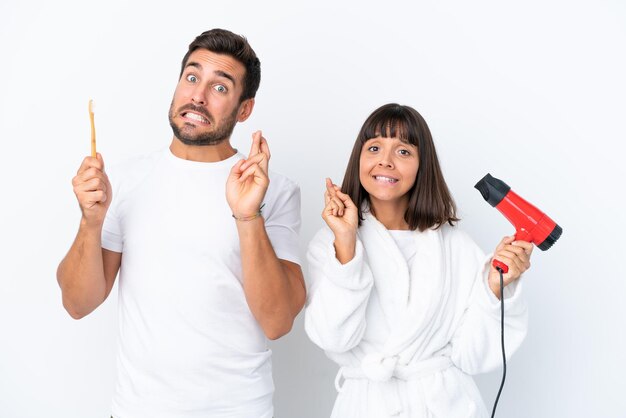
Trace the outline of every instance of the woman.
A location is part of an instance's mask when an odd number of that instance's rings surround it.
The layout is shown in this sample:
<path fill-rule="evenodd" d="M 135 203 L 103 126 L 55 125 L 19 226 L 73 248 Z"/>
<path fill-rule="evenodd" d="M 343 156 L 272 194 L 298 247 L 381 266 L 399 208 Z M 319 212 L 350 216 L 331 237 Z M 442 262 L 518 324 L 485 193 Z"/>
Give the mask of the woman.
<path fill-rule="evenodd" d="M 365 122 L 354 145 L 341 189 L 328 179 L 322 216 L 327 225 L 311 241 L 308 251 L 310 273 L 305 328 L 308 335 L 340 368 L 335 383 L 339 393 L 332 414 L 332 418 L 397 417 L 414 418 L 418 417 L 463 418 L 489 416 L 471 375 L 492 370 L 501 364 L 500 329 L 500 276 L 490 263 L 495 258 L 509 265 L 509 272 L 504 275 L 505 324 L 506 348 L 509 355 L 518 348 L 526 334 L 527 320 L 526 308 L 520 296 L 519 276 L 529 268 L 532 244 L 505 237 L 498 245 L 493 256 L 486 256 L 470 238 L 456 227 L 455 205 L 443 178 L 430 132 L 426 123 L 418 112 L 407 106 L 387 104 L 374 111 Z"/>

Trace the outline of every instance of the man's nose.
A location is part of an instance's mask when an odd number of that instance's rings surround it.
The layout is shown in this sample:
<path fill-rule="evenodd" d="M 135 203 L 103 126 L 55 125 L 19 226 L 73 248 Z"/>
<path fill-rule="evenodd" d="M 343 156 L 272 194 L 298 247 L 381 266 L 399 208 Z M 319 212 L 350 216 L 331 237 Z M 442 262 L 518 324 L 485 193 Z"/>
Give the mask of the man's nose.
<path fill-rule="evenodd" d="M 191 98 L 193 103 L 200 105 L 205 105 L 207 104 L 207 100 L 205 90 L 202 86 L 198 85 L 199 86 L 196 86 L 192 92 L 192 96 Z"/>

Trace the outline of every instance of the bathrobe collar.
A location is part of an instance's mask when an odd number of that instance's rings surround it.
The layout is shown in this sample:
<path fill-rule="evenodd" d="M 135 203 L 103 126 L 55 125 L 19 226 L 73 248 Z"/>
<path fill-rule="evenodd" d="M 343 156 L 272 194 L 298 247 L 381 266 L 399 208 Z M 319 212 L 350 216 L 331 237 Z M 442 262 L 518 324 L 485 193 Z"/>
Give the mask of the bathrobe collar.
<path fill-rule="evenodd" d="M 374 285 L 379 297 L 383 311 L 391 332 L 382 352 L 381 357 L 398 356 L 400 363 L 408 364 L 412 356 L 419 353 L 419 346 L 426 343 L 432 332 L 436 330 L 436 319 L 443 304 L 443 300 L 449 288 L 449 281 L 445 273 L 443 240 L 441 229 L 428 229 L 422 232 L 416 230 L 414 234 L 416 247 L 416 253 L 409 267 L 400 249 L 387 229 L 368 211 L 363 211 L 364 219 L 359 230 L 359 235 L 364 246 L 374 279 Z"/>

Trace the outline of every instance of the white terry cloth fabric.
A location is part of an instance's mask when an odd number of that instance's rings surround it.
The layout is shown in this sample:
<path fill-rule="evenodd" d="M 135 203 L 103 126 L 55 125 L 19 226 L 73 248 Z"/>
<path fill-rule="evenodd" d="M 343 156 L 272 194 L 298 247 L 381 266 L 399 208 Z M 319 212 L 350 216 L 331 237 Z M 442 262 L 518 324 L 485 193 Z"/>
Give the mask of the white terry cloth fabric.
<path fill-rule="evenodd" d="M 396 243 L 408 265 L 411 265 L 413 261 L 413 258 L 416 252 L 416 244 L 414 236 L 414 231 L 408 230 L 390 230 L 388 231 Z"/>
<path fill-rule="evenodd" d="M 226 179 L 233 165 L 244 156 L 240 154 L 216 163 L 203 163 L 178 159 L 167 148 L 140 158 L 134 158 L 108 170 L 113 188 L 113 200 L 104 225 L 102 241 L 103 248 L 123 253 L 119 281 L 119 298 L 118 379 L 111 410 L 116 418 L 227 418 L 273 417 L 272 397 L 274 389 L 271 371 L 271 354 L 264 334 L 248 307 L 243 290 L 239 241 L 235 222 L 225 198 Z M 300 225 L 300 197 L 297 185 L 285 177 L 272 172 L 262 211 L 268 235 L 278 258 L 300 263 L 298 252 L 298 232 Z"/>
<path fill-rule="evenodd" d="M 501 365 L 500 330 L 500 302 L 486 285 L 490 260 L 465 233 L 446 224 L 440 228 L 414 232 L 416 251 L 409 266 L 388 230 L 369 213 L 364 213 L 365 219 L 358 231 L 355 258 L 342 266 L 335 257 L 333 233 L 326 226 L 314 237 L 309 246 L 308 298 L 305 314 L 305 329 L 312 341 L 323 349 L 340 367 L 336 382 L 339 393 L 332 414 L 333 418 L 397 417 L 408 418 L 450 418 L 487 417 L 488 413 L 471 375 L 492 370 Z M 518 281 L 505 288 L 505 343 L 508 357 L 517 350 L 527 333 L 527 311 L 521 295 L 521 285 Z"/>

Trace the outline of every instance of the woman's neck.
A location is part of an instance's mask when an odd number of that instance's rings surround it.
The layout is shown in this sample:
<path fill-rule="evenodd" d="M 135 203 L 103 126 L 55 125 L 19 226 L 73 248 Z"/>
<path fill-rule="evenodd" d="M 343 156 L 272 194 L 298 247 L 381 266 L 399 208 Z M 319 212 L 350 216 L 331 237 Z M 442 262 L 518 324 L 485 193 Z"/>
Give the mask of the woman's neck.
<path fill-rule="evenodd" d="M 389 201 L 382 201 L 370 198 L 370 208 L 372 213 L 376 218 L 380 222 L 389 230 L 410 230 L 408 223 L 405 221 L 404 216 L 408 207 L 408 199 L 403 199 L 391 202 Z"/>

